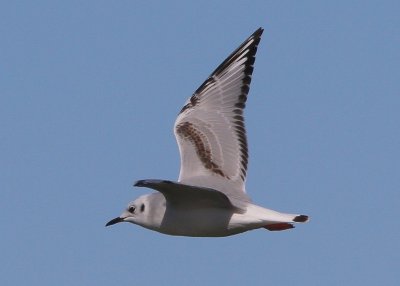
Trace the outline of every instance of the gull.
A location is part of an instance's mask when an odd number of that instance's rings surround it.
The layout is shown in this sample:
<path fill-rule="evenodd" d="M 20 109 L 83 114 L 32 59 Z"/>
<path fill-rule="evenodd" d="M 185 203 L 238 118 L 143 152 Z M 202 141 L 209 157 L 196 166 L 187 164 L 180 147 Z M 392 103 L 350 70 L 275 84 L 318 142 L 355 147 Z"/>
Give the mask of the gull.
<path fill-rule="evenodd" d="M 121 222 L 128 222 L 168 235 L 198 237 L 221 237 L 233 235 L 255 229 L 264 228 L 271 231 L 279 231 L 293 228 L 295 223 L 303 223 L 308 221 L 308 215 L 282 213 L 253 204 L 246 192 L 245 185 L 248 161 L 248 147 L 243 113 L 249 90 L 257 48 L 264 30 L 260 27 L 230 55 L 225 59 L 185 103 L 176 120 L 174 130 L 180 153 L 181 165 L 178 181 L 151 179 L 139 180 L 133 186 L 155 189 L 157 192 L 141 196 L 129 204 L 120 216 L 108 222 L 106 227 Z"/>

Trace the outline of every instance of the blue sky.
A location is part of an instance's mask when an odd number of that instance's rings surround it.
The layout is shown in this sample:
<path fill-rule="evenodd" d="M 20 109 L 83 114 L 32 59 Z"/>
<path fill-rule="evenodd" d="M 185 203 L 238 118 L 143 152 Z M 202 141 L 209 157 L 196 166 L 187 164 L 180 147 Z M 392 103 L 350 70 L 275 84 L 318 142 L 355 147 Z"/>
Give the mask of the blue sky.
<path fill-rule="evenodd" d="M 254 1 L 185 2 L 174 1 L 7 1 L 0 4 L 0 124 L 1 128 L 0 193 L 0 285 L 227 285 L 395 285 L 398 280 L 399 247 L 400 157 L 400 86 L 399 82 L 400 4 L 396 1 Z M 246 113 L 250 154 L 247 191 L 256 203 L 277 210 L 310 214 L 311 221 L 292 230 L 278 233 L 258 230 L 227 238 L 191 238 L 164 236 L 126 223 L 107 228 L 103 224 L 119 214 L 128 202 L 139 195 L 150 191 L 131 187 L 135 180 L 147 178 L 177 179 L 179 169 L 179 156 L 172 129 L 177 114 L 185 101 L 219 63 L 259 26 L 266 28 L 258 52 Z"/>

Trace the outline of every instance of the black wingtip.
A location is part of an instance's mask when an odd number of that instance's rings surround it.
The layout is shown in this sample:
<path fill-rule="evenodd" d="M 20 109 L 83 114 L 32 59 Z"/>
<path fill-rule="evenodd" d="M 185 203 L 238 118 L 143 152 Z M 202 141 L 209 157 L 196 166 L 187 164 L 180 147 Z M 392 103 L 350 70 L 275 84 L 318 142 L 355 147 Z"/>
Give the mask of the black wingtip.
<path fill-rule="evenodd" d="M 141 179 L 143 180 L 139 180 L 134 183 L 133 186 L 138 187 L 150 187 L 151 189 L 151 186 L 165 184 L 174 184 L 174 182 L 168 180 L 152 179 Z"/>
<path fill-rule="evenodd" d="M 140 180 L 136 181 L 133 185 L 133 186 L 137 187 L 141 187 L 144 186 L 144 180 Z"/>
<path fill-rule="evenodd" d="M 309 219 L 310 218 L 306 215 L 300 215 L 296 216 L 293 220 L 295 222 L 304 223 L 302 222 L 307 222 Z"/>
<path fill-rule="evenodd" d="M 252 35 L 247 38 L 245 42 L 242 43 L 242 46 L 246 44 L 246 43 L 252 39 L 256 40 L 254 46 L 257 47 L 259 43 L 264 30 L 262 27 L 259 27 L 256 31 L 254 31 Z M 255 51 L 257 50 L 256 48 Z"/>
<path fill-rule="evenodd" d="M 261 36 L 264 30 L 262 27 L 259 27 L 253 34 L 253 35 L 260 36 Z"/>

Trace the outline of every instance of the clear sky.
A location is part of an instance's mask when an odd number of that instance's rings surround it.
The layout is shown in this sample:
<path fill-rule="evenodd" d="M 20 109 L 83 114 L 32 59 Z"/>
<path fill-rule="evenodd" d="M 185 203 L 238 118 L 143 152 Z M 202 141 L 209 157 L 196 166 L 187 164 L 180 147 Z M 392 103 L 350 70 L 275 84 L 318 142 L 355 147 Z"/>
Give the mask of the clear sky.
<path fill-rule="evenodd" d="M 376 285 L 397 285 L 400 258 L 400 114 L 400 1 L 250 1 L 180 1 L 50 1 L 3 1 L 0 5 L 0 224 L 0 285 Z M 172 129 L 176 116 L 185 101 L 217 65 L 259 26 L 266 28 L 259 48 L 246 111 L 250 156 L 247 189 L 253 200 L 261 205 L 282 211 L 304 213 L 311 216 L 311 222 L 284 233 L 258 230 L 227 238 L 192 238 L 167 236 L 128 224 L 104 228 L 106 221 L 119 215 L 128 202 L 141 194 L 151 191 L 131 187 L 135 180 L 148 178 L 177 179 L 179 168 L 179 155 Z"/>

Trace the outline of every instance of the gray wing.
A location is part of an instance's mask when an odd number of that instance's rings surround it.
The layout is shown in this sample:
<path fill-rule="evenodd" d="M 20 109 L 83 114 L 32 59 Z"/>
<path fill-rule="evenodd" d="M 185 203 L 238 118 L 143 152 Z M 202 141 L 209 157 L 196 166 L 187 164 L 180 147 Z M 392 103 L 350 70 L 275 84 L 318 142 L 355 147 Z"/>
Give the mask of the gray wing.
<path fill-rule="evenodd" d="M 243 113 L 249 90 L 257 48 L 263 29 L 259 28 L 229 56 L 217 68 L 186 102 L 176 120 L 174 129 L 180 152 L 181 160 L 181 167 L 178 181 L 184 184 L 202 186 L 219 190 L 231 196 L 235 196 L 241 199 L 249 199 L 245 193 L 245 183 L 248 160 L 248 148 Z"/>
<path fill-rule="evenodd" d="M 207 208 L 211 207 L 231 209 L 235 210 L 237 212 L 242 212 L 246 210 L 247 204 L 242 201 L 233 199 L 235 198 L 228 198 L 228 196 L 222 192 L 209 188 L 187 185 L 165 180 L 148 179 L 137 181 L 133 186 L 150 188 L 158 191 L 164 195 L 169 204 L 174 204 L 191 209 L 200 208 Z"/>

